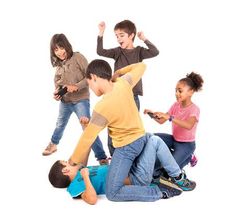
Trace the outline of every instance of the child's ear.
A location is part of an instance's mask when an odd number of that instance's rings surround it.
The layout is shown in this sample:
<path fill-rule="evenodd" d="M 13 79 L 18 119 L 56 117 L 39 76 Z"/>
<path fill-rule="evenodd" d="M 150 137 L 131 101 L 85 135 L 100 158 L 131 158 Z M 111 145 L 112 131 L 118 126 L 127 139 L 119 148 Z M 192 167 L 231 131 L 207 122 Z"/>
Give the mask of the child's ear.
<path fill-rule="evenodd" d="M 193 88 L 192 90 L 191 88 L 190 90 L 189 93 L 190 91 L 190 96 L 192 96 L 194 92 Z"/>
<path fill-rule="evenodd" d="M 135 35 L 133 32 L 129 37 L 131 38 L 132 41 Z"/>
<path fill-rule="evenodd" d="M 91 74 L 91 77 L 94 82 L 96 82 L 97 76 L 95 74 Z"/>

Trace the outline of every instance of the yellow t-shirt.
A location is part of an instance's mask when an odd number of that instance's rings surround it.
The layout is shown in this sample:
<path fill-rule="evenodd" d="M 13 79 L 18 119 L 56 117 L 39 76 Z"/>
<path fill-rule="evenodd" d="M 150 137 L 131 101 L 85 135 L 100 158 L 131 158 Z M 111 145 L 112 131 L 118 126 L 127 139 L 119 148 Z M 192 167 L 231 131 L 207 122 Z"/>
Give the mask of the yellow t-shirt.
<path fill-rule="evenodd" d="M 131 143 L 144 135 L 145 133 L 144 127 L 134 100 L 133 95 L 132 89 L 142 76 L 144 72 L 146 67 L 144 63 L 138 63 L 136 64 L 130 65 L 117 71 L 116 73 L 125 74 L 121 77 L 114 83 L 112 91 L 104 95 L 100 101 L 96 105 L 93 111 L 91 119 L 88 125 L 84 131 L 71 157 L 71 160 L 76 163 L 86 163 L 90 150 L 90 148 L 100 131 L 106 127 L 108 127 L 110 137 L 112 138 L 113 146 L 116 148 L 120 147 L 125 146 Z"/>

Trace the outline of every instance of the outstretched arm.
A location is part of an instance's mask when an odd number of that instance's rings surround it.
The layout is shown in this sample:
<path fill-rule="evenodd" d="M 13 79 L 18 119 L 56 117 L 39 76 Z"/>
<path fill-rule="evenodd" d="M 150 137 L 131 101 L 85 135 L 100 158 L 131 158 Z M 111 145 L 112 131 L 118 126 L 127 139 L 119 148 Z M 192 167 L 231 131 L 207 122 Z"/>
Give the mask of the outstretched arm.
<path fill-rule="evenodd" d="M 120 69 L 115 72 L 116 76 L 123 75 L 122 78 L 128 81 L 132 88 L 134 87 L 141 78 L 143 75 L 146 68 L 146 66 L 145 64 L 141 62 L 141 63 L 132 64 L 123 68 Z M 116 80 L 111 79 L 114 81 Z"/>
<path fill-rule="evenodd" d="M 82 168 L 80 172 L 84 180 L 85 185 L 86 189 L 85 190 L 82 194 L 81 197 L 85 202 L 92 205 L 96 204 L 97 200 L 97 194 L 92 184 L 91 183 L 89 176 L 89 172 L 88 168 Z"/>
<path fill-rule="evenodd" d="M 144 112 L 144 114 L 152 113 L 153 117 L 152 118 L 157 122 L 160 124 L 162 124 L 166 122 L 168 120 L 164 118 L 158 113 L 160 112 L 153 112 L 153 111 L 149 109 L 145 109 Z M 164 114 L 163 112 L 162 114 Z"/>
<path fill-rule="evenodd" d="M 183 120 L 173 117 L 172 119 L 172 123 L 173 123 L 181 127 L 186 129 L 191 130 L 197 121 L 196 117 L 195 116 L 191 116 L 191 117 L 185 120 Z M 155 121 L 159 122 L 161 124 L 170 119 L 170 115 L 169 113 L 155 112 L 154 115 L 156 115 L 159 119 L 159 121 L 156 117 L 155 120 Z"/>
<path fill-rule="evenodd" d="M 100 131 L 104 129 L 108 123 L 107 119 L 101 114 L 99 114 L 103 112 L 97 112 L 94 108 L 92 115 L 92 116 L 89 123 L 85 129 L 84 130 L 74 151 L 69 160 L 69 163 L 72 165 L 76 164 L 81 163 L 85 165 L 87 164 L 88 158 L 90 151 L 92 145 Z"/>

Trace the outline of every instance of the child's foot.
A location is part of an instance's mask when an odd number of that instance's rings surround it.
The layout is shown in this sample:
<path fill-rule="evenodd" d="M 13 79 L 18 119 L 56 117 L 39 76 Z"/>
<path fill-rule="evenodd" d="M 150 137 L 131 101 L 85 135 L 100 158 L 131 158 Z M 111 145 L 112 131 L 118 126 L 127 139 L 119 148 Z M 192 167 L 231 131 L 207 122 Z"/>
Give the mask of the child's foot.
<path fill-rule="evenodd" d="M 161 181 L 157 184 L 162 193 L 162 199 L 166 199 L 176 196 L 180 195 L 182 192 L 182 190 L 178 187 L 176 186 L 172 183 L 168 181 L 166 182 L 161 182 Z"/>
<path fill-rule="evenodd" d="M 57 145 L 50 142 L 49 144 L 43 152 L 42 154 L 43 156 L 47 156 L 50 155 L 56 151 L 57 151 Z"/>
<path fill-rule="evenodd" d="M 179 177 L 171 177 L 169 178 L 170 180 L 184 191 L 190 191 L 194 190 L 194 189 L 196 186 L 196 182 L 192 181 L 191 181 L 188 179 L 187 178 L 186 174 L 182 172 Z"/>
<path fill-rule="evenodd" d="M 198 160 L 196 156 L 193 154 L 191 159 L 190 162 L 190 166 L 193 167 L 197 164 Z"/>

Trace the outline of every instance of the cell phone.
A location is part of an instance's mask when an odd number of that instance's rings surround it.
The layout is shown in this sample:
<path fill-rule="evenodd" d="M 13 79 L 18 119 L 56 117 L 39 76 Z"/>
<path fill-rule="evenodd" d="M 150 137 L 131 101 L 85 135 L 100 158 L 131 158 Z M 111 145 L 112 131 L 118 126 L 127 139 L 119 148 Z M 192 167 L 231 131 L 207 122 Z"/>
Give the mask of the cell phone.
<path fill-rule="evenodd" d="M 152 112 L 148 112 L 147 114 L 152 118 L 154 118 L 154 116 Z"/>
<path fill-rule="evenodd" d="M 146 113 L 152 118 L 157 119 L 161 119 L 159 117 L 155 116 L 153 116 L 155 115 L 151 112 Z"/>
<path fill-rule="evenodd" d="M 58 95 L 62 97 L 63 95 L 67 93 L 67 87 L 63 87 L 65 88 L 61 88 L 55 95 Z"/>

